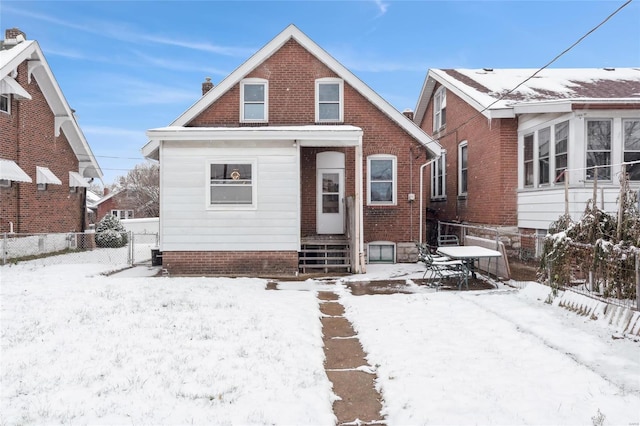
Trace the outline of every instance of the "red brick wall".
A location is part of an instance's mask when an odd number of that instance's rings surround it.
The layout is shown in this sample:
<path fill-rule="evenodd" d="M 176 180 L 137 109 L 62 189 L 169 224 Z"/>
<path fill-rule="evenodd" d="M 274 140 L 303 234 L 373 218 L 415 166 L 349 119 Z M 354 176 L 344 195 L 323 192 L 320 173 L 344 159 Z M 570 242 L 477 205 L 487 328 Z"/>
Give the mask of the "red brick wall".
<path fill-rule="evenodd" d="M 146 214 L 145 209 L 140 209 L 137 201 L 133 198 L 128 196 L 126 191 L 117 194 L 97 206 L 97 220 L 100 221 L 106 214 L 110 214 L 112 210 L 133 210 L 134 214 L 134 218 L 146 218 L 151 216 Z"/>
<path fill-rule="evenodd" d="M 25 233 L 79 232 L 83 229 L 84 215 L 84 189 L 80 187 L 77 193 L 70 193 L 68 171 L 78 171 L 78 161 L 62 130 L 59 137 L 54 136 L 54 116 L 46 101 L 34 76 L 28 84 L 26 63 L 22 63 L 18 68 L 17 82 L 30 93 L 33 99 L 16 101 L 12 96 L 11 115 L 0 113 L 0 157 L 15 161 L 32 179 L 32 183 L 13 182 L 11 188 L 0 188 L 0 232 L 8 232 L 9 222 L 13 222 L 14 232 Z M 36 183 L 36 166 L 47 167 L 62 181 L 62 185 L 48 185 L 46 191 L 38 191 Z"/>
<path fill-rule="evenodd" d="M 494 119 L 490 121 L 482 115 L 477 116 L 477 111 L 451 91 L 447 91 L 447 119 L 446 128 L 438 133 L 433 134 L 433 102 L 430 103 L 420 126 L 423 130 L 437 139 L 446 151 L 446 193 L 447 197 L 445 201 L 431 201 L 429 207 L 435 211 L 438 219 L 442 220 L 497 225 L 517 225 L 517 119 Z M 458 197 L 458 144 L 467 140 L 468 168 L 468 191 L 466 197 Z M 430 171 L 427 169 L 425 197 L 430 197 Z M 464 122 L 475 116 L 472 121 L 461 127 Z"/>
<path fill-rule="evenodd" d="M 272 275 L 276 276 L 283 275 L 291 276 L 296 274 L 298 270 L 298 253 L 293 251 L 265 252 L 261 251 L 251 252 L 216 252 L 212 251 L 198 252 L 162 252 L 162 264 L 171 274 L 182 275 L 238 275 L 259 276 Z"/>
<path fill-rule="evenodd" d="M 426 160 L 426 150 L 374 105 L 345 82 L 344 89 L 344 123 L 362 128 L 364 132 L 363 141 L 363 181 L 362 195 L 366 202 L 366 182 L 367 156 L 375 154 L 391 154 L 397 156 L 398 181 L 397 206 L 364 207 L 364 232 L 365 242 L 382 240 L 397 242 L 418 241 L 418 216 L 419 168 Z M 250 73 L 247 77 L 263 78 L 269 81 L 269 125 L 307 125 L 315 123 L 315 79 L 338 76 L 292 39 L 279 50 Z M 316 153 L 329 149 L 309 149 L 302 149 L 301 167 L 302 219 L 302 236 L 315 234 L 316 209 L 315 158 Z M 248 125 L 239 123 L 240 85 L 236 85 L 191 122 L 189 126 L 237 126 Z M 355 161 L 355 148 L 335 149 L 346 153 L 345 196 L 354 194 L 355 176 L 353 168 Z M 410 192 L 416 193 L 416 201 L 409 203 L 407 199 Z"/>

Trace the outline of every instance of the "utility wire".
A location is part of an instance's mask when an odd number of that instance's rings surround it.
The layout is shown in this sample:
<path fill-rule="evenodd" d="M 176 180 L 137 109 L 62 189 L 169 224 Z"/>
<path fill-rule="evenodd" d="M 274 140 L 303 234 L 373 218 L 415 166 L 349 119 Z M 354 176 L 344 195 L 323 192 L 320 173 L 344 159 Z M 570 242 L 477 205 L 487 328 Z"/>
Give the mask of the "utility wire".
<path fill-rule="evenodd" d="M 602 26 L 614 16 L 631 3 L 634 0 L 628 0 L 602 21 L 582 36 L 575 42 L 543 66 L 536 71 L 530 76 L 503 94 L 494 101 L 485 107 L 473 116 L 452 130 L 447 132 L 443 135 L 439 136 L 439 140 L 452 134 L 472 121 L 481 116 L 483 112 L 484 112 L 494 105 L 502 100 L 521 86 L 533 78 L 571 50 L 583 40 Z"/>

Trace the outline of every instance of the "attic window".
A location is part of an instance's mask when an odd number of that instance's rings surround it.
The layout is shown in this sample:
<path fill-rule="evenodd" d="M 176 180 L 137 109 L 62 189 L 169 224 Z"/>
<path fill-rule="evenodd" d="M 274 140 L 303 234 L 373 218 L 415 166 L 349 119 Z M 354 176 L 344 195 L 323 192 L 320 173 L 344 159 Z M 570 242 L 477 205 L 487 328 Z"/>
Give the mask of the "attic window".
<path fill-rule="evenodd" d="M 433 125 L 434 133 L 438 131 L 446 125 L 446 89 L 441 86 L 436 92 L 434 98 L 434 127 Z"/>
<path fill-rule="evenodd" d="M 242 81 L 240 85 L 240 95 L 241 99 L 240 114 L 240 122 L 268 122 L 268 81 L 263 79 L 250 78 Z"/>
<path fill-rule="evenodd" d="M 321 78 L 316 81 L 316 122 L 343 122 L 343 96 L 343 80 L 334 78 Z"/>

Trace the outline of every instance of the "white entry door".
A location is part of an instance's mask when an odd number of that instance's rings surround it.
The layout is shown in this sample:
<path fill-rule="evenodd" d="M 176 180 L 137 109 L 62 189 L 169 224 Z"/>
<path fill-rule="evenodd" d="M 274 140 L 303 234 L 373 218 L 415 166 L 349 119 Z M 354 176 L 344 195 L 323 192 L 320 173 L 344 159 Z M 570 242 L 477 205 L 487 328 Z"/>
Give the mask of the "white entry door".
<path fill-rule="evenodd" d="M 344 169 L 317 168 L 317 234 L 344 234 Z"/>

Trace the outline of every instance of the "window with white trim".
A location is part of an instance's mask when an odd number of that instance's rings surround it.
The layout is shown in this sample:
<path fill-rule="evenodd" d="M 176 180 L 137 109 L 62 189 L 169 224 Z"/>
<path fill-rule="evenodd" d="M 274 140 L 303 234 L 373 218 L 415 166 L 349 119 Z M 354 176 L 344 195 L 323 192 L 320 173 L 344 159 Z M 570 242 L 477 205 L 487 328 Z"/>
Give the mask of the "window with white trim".
<path fill-rule="evenodd" d="M 343 99 L 344 95 L 343 80 L 335 78 L 322 78 L 315 81 L 316 105 L 315 118 L 317 122 L 343 122 L 343 111 L 344 103 Z"/>
<path fill-rule="evenodd" d="M 13 181 L 6 179 L 0 179 L 0 188 L 7 188 L 11 187 L 11 182 Z"/>
<path fill-rule="evenodd" d="M 525 187 L 532 187 L 534 184 L 534 154 L 533 156 L 534 148 L 534 134 L 524 135 L 524 154 L 523 156 L 524 184 Z"/>
<path fill-rule="evenodd" d="M 431 164 L 431 199 L 435 200 L 442 199 L 446 199 L 446 162 L 445 157 L 446 153 L 443 151 L 440 157 Z"/>
<path fill-rule="evenodd" d="M 367 175 L 368 185 L 368 205 L 396 205 L 397 195 L 396 196 L 397 187 L 396 178 L 397 174 L 396 167 L 396 157 L 391 155 L 375 155 L 367 157 L 368 171 Z"/>
<path fill-rule="evenodd" d="M 458 145 L 458 196 L 466 196 L 468 189 L 468 162 L 467 145 L 467 141 L 464 141 Z"/>
<path fill-rule="evenodd" d="M 568 163 L 569 128 L 569 121 L 565 121 L 555 125 L 555 164 L 554 183 L 560 183 L 565 181 L 566 177 L 564 171 L 566 170 Z"/>
<path fill-rule="evenodd" d="M 538 131 L 538 168 L 539 172 L 538 177 L 538 182 L 540 185 L 549 184 L 550 174 L 550 147 L 551 131 L 550 127 L 547 127 Z"/>
<path fill-rule="evenodd" d="M 368 248 L 367 252 L 368 256 L 368 263 L 395 263 L 395 244 L 391 242 L 372 242 L 368 244 Z"/>
<path fill-rule="evenodd" d="M 123 210 L 113 209 L 112 211 L 111 209 L 111 214 L 121 220 L 126 219 L 133 219 L 134 217 L 134 211 L 132 210 Z"/>
<path fill-rule="evenodd" d="M 446 125 L 446 90 L 444 86 L 441 86 L 436 92 L 434 96 L 434 117 L 433 121 L 434 125 L 434 132 L 438 131 Z"/>
<path fill-rule="evenodd" d="M 586 137 L 587 141 L 586 164 L 586 176 L 587 180 L 593 180 L 595 176 L 595 169 L 597 173 L 598 180 L 611 180 L 611 153 L 612 119 L 598 120 L 586 120 Z M 597 169 L 593 167 L 598 165 Z"/>
<path fill-rule="evenodd" d="M 1 94 L 0 97 L 0 112 L 9 113 L 10 113 L 10 95 L 6 94 Z"/>
<path fill-rule="evenodd" d="M 241 103 L 240 110 L 241 114 L 240 119 L 241 122 L 268 122 L 268 81 L 264 79 L 251 78 L 241 81 L 240 86 L 240 95 Z"/>
<path fill-rule="evenodd" d="M 231 160 L 226 162 L 218 161 L 209 163 L 209 205 L 221 207 L 228 206 L 240 206 L 249 207 L 255 205 L 255 161 L 240 160 L 236 161 Z"/>
<path fill-rule="evenodd" d="M 640 119 L 629 119 L 623 121 L 624 147 L 624 163 L 631 162 L 640 161 Z M 630 180 L 635 181 L 640 181 L 640 163 L 630 164 L 626 166 L 626 172 Z"/>

